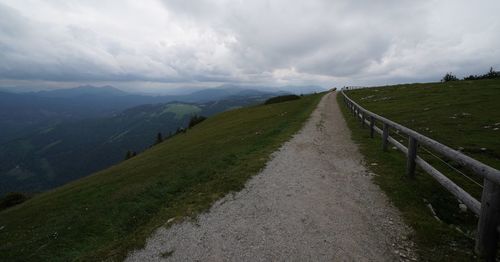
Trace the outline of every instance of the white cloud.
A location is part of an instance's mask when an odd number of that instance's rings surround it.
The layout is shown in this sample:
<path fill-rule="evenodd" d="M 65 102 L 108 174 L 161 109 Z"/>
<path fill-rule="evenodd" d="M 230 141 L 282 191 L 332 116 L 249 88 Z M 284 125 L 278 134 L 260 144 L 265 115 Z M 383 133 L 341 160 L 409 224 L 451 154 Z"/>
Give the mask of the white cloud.
<path fill-rule="evenodd" d="M 32 0 L 0 0 L 0 82 L 13 81 L 77 82 L 122 81 L 170 83 L 181 85 L 207 83 L 304 84 L 340 85 L 349 84 L 379 84 L 403 81 L 436 80 L 448 70 L 460 74 L 479 73 L 493 66 L 500 66 L 500 20 L 496 13 L 500 8 L 500 2 L 494 0 L 468 1 L 397 1 L 393 0 L 377 1 L 318 0 L 314 1 L 256 0 L 252 1 L 216 0 L 85 1 L 69 0 L 38 1 Z"/>

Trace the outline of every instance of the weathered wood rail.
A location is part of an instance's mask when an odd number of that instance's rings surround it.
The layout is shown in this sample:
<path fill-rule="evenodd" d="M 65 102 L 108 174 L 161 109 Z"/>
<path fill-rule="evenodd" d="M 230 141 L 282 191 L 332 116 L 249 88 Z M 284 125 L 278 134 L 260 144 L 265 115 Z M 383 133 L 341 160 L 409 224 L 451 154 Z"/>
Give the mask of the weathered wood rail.
<path fill-rule="evenodd" d="M 415 173 L 415 169 L 417 165 L 430 175 L 446 189 L 469 208 L 469 209 L 479 217 L 478 222 L 478 226 L 476 238 L 475 251 L 487 261 L 495 261 L 496 257 L 499 235 L 500 205 L 500 171 L 461 153 L 415 131 L 365 109 L 348 97 L 342 89 L 341 92 L 345 104 L 353 115 L 360 120 L 362 126 L 368 126 L 370 131 L 370 135 L 373 139 L 375 131 L 382 136 L 382 150 L 386 151 L 388 147 L 389 143 L 393 145 L 407 156 L 407 168 L 406 172 L 408 176 L 413 177 Z M 418 148 L 419 144 L 423 145 L 471 170 L 476 174 L 483 178 L 483 190 L 480 202 L 427 162 L 418 155 Z M 408 147 L 406 147 L 388 134 L 391 128 L 408 136 Z M 382 124 L 382 129 L 376 126 L 376 120 Z"/>

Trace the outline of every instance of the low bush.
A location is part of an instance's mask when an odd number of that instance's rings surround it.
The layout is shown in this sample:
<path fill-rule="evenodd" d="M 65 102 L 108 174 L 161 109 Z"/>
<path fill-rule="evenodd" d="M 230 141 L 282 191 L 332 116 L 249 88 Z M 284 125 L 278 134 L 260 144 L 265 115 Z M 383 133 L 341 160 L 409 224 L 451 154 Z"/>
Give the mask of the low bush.
<path fill-rule="evenodd" d="M 457 80 L 459 80 L 456 76 L 451 73 L 447 73 L 441 80 L 441 82 L 459 81 Z"/>
<path fill-rule="evenodd" d="M 270 104 L 279 103 L 287 101 L 295 100 L 300 99 L 300 96 L 294 95 L 282 95 L 284 96 L 280 96 L 269 98 L 271 99 L 266 100 L 264 104 Z"/>
<path fill-rule="evenodd" d="M 16 205 L 20 204 L 28 199 L 29 197 L 22 193 L 16 192 L 10 192 L 12 193 L 7 193 L 4 197 L 0 199 L 0 210 L 3 210 Z"/>
<path fill-rule="evenodd" d="M 206 120 L 206 117 L 202 116 L 201 116 L 196 115 L 192 116 L 189 122 L 189 123 L 188 127 L 191 128 L 205 120 Z"/>

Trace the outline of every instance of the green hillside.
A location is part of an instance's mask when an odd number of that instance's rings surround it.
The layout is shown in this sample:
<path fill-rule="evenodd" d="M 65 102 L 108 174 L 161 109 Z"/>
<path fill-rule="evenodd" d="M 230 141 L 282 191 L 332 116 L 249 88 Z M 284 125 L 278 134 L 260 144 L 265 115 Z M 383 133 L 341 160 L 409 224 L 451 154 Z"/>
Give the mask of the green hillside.
<path fill-rule="evenodd" d="M 187 126 L 192 115 L 202 115 L 207 117 L 238 107 L 260 104 L 269 97 L 269 93 L 262 96 L 233 98 L 211 102 L 195 103 L 185 103 L 177 102 L 162 104 L 146 104 L 129 108 L 107 117 L 98 117 L 67 121 L 50 124 L 45 124 L 43 128 L 33 128 L 29 134 L 23 136 L 5 143 L 0 143 L 0 198 L 9 192 L 20 192 L 29 193 L 47 191 L 116 164 L 123 160 L 127 151 L 141 152 L 153 144 L 159 131 L 165 136 L 175 132 L 178 128 Z"/>
<path fill-rule="evenodd" d="M 170 104 L 165 107 L 163 112 L 161 113 L 174 113 L 176 118 L 180 119 L 187 115 L 193 115 L 198 113 L 202 110 L 200 108 L 194 105 L 178 103 L 172 103 L 174 104 Z"/>
<path fill-rule="evenodd" d="M 250 107 L 222 113 L 205 121 L 183 134 L 177 135 L 133 158 L 110 168 L 35 197 L 20 205 L 0 212 L 0 261 L 26 261 L 119 260 L 130 250 L 141 246 L 146 238 L 158 227 L 174 217 L 174 221 L 187 216 L 193 216 L 210 207 L 211 203 L 230 192 L 242 189 L 246 180 L 264 167 L 271 153 L 299 129 L 315 107 L 322 95 L 310 95 L 298 100 L 270 105 Z"/>
<path fill-rule="evenodd" d="M 480 81 L 456 81 L 443 83 L 399 85 L 386 88 L 380 88 L 350 91 L 349 96 L 360 103 L 364 107 L 370 110 L 437 140 L 455 149 L 462 147 L 462 151 L 471 156 L 490 165 L 500 168 L 500 80 L 482 80 Z M 484 152 L 481 148 L 485 148 Z"/>
<path fill-rule="evenodd" d="M 500 168 L 500 80 L 483 80 L 479 81 L 455 81 L 443 83 L 409 84 L 347 91 L 346 93 L 364 108 L 417 131 L 455 149 L 460 149 L 463 153 L 497 168 Z M 464 212 L 460 210 L 458 201 L 427 174 L 419 170 L 414 180 L 405 177 L 406 164 L 404 154 L 392 149 L 386 153 L 382 153 L 380 138 L 370 140 L 368 129 L 362 129 L 358 121 L 348 113 L 342 101 L 338 100 L 352 131 L 352 138 L 357 142 L 368 163 L 377 163 L 369 166 L 377 175 L 375 180 L 402 212 L 406 221 L 416 232 L 414 239 L 418 245 L 421 259 L 432 261 L 469 261 L 474 259 L 473 249 L 477 218 L 470 211 Z M 447 165 L 428 153 L 421 147 L 418 154 L 435 166 L 452 180 L 480 200 L 482 179 L 447 159 L 443 159 L 446 163 L 466 173 L 473 181 L 456 172 Z M 391 136 L 407 144 L 405 139 L 392 132 Z M 437 221 L 432 215 L 429 205 L 433 208 L 441 222 Z"/>

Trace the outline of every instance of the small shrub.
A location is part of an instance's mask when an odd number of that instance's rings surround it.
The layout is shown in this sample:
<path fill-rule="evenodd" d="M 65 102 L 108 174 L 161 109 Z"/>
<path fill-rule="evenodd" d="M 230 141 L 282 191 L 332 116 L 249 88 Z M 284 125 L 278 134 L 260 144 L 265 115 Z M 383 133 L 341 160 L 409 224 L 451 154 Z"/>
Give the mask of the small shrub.
<path fill-rule="evenodd" d="M 450 72 L 451 73 L 448 73 L 443 77 L 441 81 L 443 82 L 456 81 L 458 80 L 458 78 Z"/>
<path fill-rule="evenodd" d="M 193 115 L 190 120 L 189 123 L 188 128 L 191 128 L 198 124 L 207 119 L 207 118 L 203 116 Z"/>
<path fill-rule="evenodd" d="M 495 79 L 500 78 L 500 71 L 496 71 L 492 68 L 494 67 L 490 67 L 490 70 L 486 73 L 482 75 L 471 75 L 469 76 L 464 78 L 464 80 L 474 80 L 491 79 Z"/>
<path fill-rule="evenodd" d="M 156 141 L 155 144 L 159 144 L 159 143 L 163 142 L 163 137 L 161 132 L 160 131 L 157 135 Z"/>
<path fill-rule="evenodd" d="M 127 160 L 137 155 L 137 152 L 128 150 L 125 156 L 124 160 Z"/>
<path fill-rule="evenodd" d="M 125 156 L 124 159 L 125 160 L 127 160 L 131 158 L 131 151 L 129 151 L 131 150 L 127 151 Z"/>
<path fill-rule="evenodd" d="M 300 96 L 294 95 L 283 95 L 285 96 L 281 96 L 273 97 L 269 99 L 264 102 L 265 105 L 271 104 L 284 102 L 287 101 L 295 100 L 300 99 Z"/>
<path fill-rule="evenodd" d="M 182 133 L 186 133 L 186 128 L 178 127 L 174 135 L 181 134 Z"/>
<path fill-rule="evenodd" d="M 479 76 L 475 75 L 471 75 L 467 77 L 464 77 L 464 80 L 478 80 L 479 78 Z"/>
<path fill-rule="evenodd" d="M 0 210 L 4 210 L 5 209 L 22 203 L 28 199 L 29 199 L 29 197 L 22 193 L 16 192 L 10 192 L 12 193 L 7 193 L 4 197 L 0 199 Z"/>
<path fill-rule="evenodd" d="M 491 79 L 500 78 L 500 72 L 498 71 L 494 71 L 493 67 L 490 67 L 490 71 L 483 76 L 487 79 Z"/>

